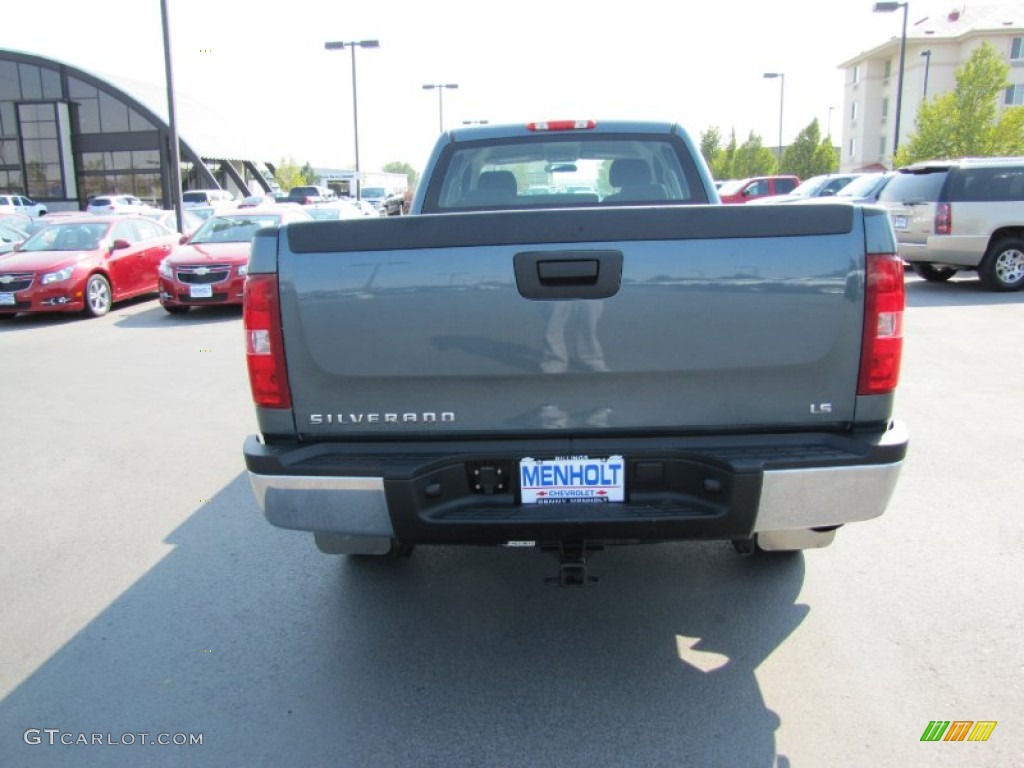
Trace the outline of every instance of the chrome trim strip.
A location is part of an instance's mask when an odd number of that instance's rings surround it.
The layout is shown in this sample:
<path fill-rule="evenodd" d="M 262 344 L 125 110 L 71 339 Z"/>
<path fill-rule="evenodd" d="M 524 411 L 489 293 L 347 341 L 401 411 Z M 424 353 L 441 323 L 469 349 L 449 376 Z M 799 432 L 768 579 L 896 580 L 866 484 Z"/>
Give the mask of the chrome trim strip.
<path fill-rule="evenodd" d="M 766 471 L 763 478 L 761 500 L 753 531 L 785 531 L 843 524 L 871 519 L 883 513 L 892 495 L 902 466 L 902 461 L 890 464 L 808 469 Z"/>

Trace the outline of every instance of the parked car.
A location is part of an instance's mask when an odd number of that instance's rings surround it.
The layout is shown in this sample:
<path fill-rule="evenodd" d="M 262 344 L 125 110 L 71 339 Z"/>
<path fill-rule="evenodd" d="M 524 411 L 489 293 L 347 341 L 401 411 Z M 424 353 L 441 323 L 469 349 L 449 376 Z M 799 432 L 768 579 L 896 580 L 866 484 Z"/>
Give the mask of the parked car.
<path fill-rule="evenodd" d="M 349 202 L 355 206 L 366 216 L 378 216 L 379 214 L 376 208 L 367 200 L 360 199 L 358 200 L 350 200 Z"/>
<path fill-rule="evenodd" d="M 753 177 L 727 182 L 717 190 L 722 203 L 732 204 L 745 203 L 765 196 L 788 194 L 800 184 L 800 180 L 797 176 L 783 175 L 769 176 Z"/>
<path fill-rule="evenodd" d="M 983 287 L 995 291 L 1014 291 L 1024 287 L 1024 157 L 1011 158 L 970 158 L 919 162 L 899 169 L 879 195 L 878 202 L 888 209 L 897 238 L 901 257 L 924 279 L 933 282 L 947 281 L 961 270 L 976 270 Z"/>
<path fill-rule="evenodd" d="M 13 250 L 21 243 L 28 239 L 29 235 L 26 231 L 4 220 L 0 220 L 0 254 L 8 253 Z"/>
<path fill-rule="evenodd" d="M 272 205 L 278 202 L 277 198 L 274 194 L 268 193 L 260 194 L 247 196 L 238 202 L 237 208 L 247 208 L 260 207 L 268 205 Z"/>
<path fill-rule="evenodd" d="M 0 212 L 0 221 L 20 229 L 27 229 L 32 226 L 35 222 L 42 222 L 43 218 L 37 219 L 23 213 L 7 212 Z"/>
<path fill-rule="evenodd" d="M 803 181 L 790 192 L 782 195 L 772 195 L 751 200 L 751 204 L 782 204 L 807 201 L 808 199 L 833 197 L 841 190 L 860 175 L 855 173 L 847 174 L 824 174 L 812 177 Z"/>
<path fill-rule="evenodd" d="M 182 192 L 183 208 L 189 208 L 199 206 L 206 206 L 220 204 L 230 204 L 235 202 L 235 196 L 226 190 L 220 189 L 206 189 L 202 190 L 189 190 Z"/>
<path fill-rule="evenodd" d="M 408 214 L 414 192 L 413 190 L 406 190 L 401 192 L 397 192 L 385 198 L 379 209 L 380 215 L 389 216 L 404 215 Z"/>
<path fill-rule="evenodd" d="M 181 314 L 189 311 L 192 306 L 241 304 L 252 238 L 257 230 L 267 227 L 277 227 L 287 223 L 312 220 L 311 216 L 301 209 L 276 206 L 222 212 L 210 217 L 188 240 L 163 260 L 159 267 L 159 294 L 161 304 L 169 314 Z"/>
<path fill-rule="evenodd" d="M 366 215 L 364 210 L 354 200 L 340 199 L 332 202 L 319 204 L 303 207 L 302 210 L 306 211 L 311 217 L 317 220 L 360 219 Z"/>
<path fill-rule="evenodd" d="M 317 203 L 328 202 L 337 199 L 337 194 L 330 188 L 312 185 L 294 187 L 290 190 L 286 199 L 287 202 L 294 202 L 304 205 L 309 205 Z"/>
<path fill-rule="evenodd" d="M 86 212 L 96 214 L 109 214 L 138 213 L 151 207 L 139 198 L 131 195 L 107 195 L 92 198 L 86 207 Z"/>
<path fill-rule="evenodd" d="M 0 314 L 9 315 L 22 312 L 83 311 L 90 316 L 101 316 L 109 311 L 113 302 L 157 291 L 157 267 L 177 243 L 178 236 L 154 221 L 135 215 L 109 215 L 73 218 L 47 226 L 21 244 L 17 250 L 0 259 Z"/>
<path fill-rule="evenodd" d="M 153 219 L 172 232 L 178 231 L 177 219 L 175 210 L 159 209 L 153 209 L 142 211 L 140 215 Z M 194 233 L 202 224 L 204 220 L 189 210 L 182 210 L 182 228 L 181 235 L 188 236 Z"/>
<path fill-rule="evenodd" d="M 46 214 L 48 209 L 44 204 L 38 203 L 25 196 L 13 194 L 0 194 L 0 212 L 5 213 L 11 212 L 24 214 L 34 218 L 37 218 Z"/>
<path fill-rule="evenodd" d="M 799 202 L 819 202 L 840 201 L 854 203 L 875 203 L 881 191 L 896 172 L 895 171 L 861 173 L 856 178 L 837 192 L 831 197 L 820 197 L 807 199 Z"/>
<path fill-rule="evenodd" d="M 365 200 L 373 206 L 375 210 L 379 209 L 381 205 L 388 195 L 387 190 L 383 187 L 368 186 L 361 189 L 359 196 L 361 200 Z"/>
<path fill-rule="evenodd" d="M 92 215 L 81 211 L 53 211 L 42 217 L 36 218 L 27 218 L 23 219 L 23 223 L 15 223 L 15 226 L 25 230 L 30 236 L 47 226 L 77 218 L 87 218 Z"/>
<path fill-rule="evenodd" d="M 405 201 L 405 192 L 397 192 L 386 197 L 381 203 L 378 209 L 379 213 L 383 216 L 396 216 L 405 213 L 404 205 Z"/>

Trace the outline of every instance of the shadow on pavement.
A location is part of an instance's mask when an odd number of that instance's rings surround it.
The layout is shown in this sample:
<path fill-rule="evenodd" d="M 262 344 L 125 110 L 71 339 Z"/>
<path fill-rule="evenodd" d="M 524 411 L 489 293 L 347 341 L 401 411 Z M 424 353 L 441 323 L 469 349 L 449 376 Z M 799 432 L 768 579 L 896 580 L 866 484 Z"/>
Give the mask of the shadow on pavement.
<path fill-rule="evenodd" d="M 923 307 L 971 306 L 1010 304 L 1019 304 L 1024 302 L 1024 291 L 1010 292 L 994 292 L 984 289 L 978 279 L 971 273 L 963 273 L 965 277 L 956 277 L 945 283 L 931 283 L 916 277 L 908 271 L 906 279 L 906 288 L 907 304 L 909 308 Z"/>
<path fill-rule="evenodd" d="M 239 321 L 242 314 L 240 305 L 228 306 L 223 305 L 195 308 L 184 314 L 174 315 L 169 314 L 157 301 L 153 307 L 141 312 L 119 318 L 116 324 L 123 328 L 161 328 L 182 325 L 192 326 L 206 324 Z"/>
<path fill-rule="evenodd" d="M 421 548 L 408 560 L 365 562 L 319 555 L 308 535 L 272 529 L 258 514 L 245 476 L 239 476 L 186 520 L 167 540 L 175 548 L 0 702 L 0 765 L 476 766 L 739 766 L 755 768 L 789 764 L 774 748 L 779 717 L 767 707 L 754 671 L 800 624 L 809 609 L 795 602 L 804 578 L 803 557 L 740 559 L 727 544 L 657 545 L 606 550 L 590 560 L 600 585 L 567 590 L 542 583 L 557 570 L 555 558 L 530 549 Z M 23 734 L 28 728 L 55 728 L 67 734 L 203 733 L 202 746 L 25 744 Z"/>

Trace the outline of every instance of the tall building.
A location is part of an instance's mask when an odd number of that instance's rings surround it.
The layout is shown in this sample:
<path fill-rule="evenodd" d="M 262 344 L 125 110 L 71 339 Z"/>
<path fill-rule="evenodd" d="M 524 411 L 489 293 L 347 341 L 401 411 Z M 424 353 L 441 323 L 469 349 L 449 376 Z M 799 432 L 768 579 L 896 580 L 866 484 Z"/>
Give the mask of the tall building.
<path fill-rule="evenodd" d="M 915 130 L 918 110 L 924 100 L 953 90 L 955 86 L 954 72 L 969 60 L 975 48 L 983 42 L 992 44 L 1011 67 L 1009 79 L 1011 84 L 1000 97 L 1000 109 L 1024 104 L 1024 2 L 1017 0 L 1011 2 L 958 4 L 942 15 L 914 19 L 914 1 L 909 1 L 901 113 L 899 123 L 899 144 L 903 145 Z M 844 102 L 840 120 L 842 141 L 840 171 L 891 168 L 896 124 L 896 111 L 901 35 L 897 34 L 888 41 L 841 64 L 845 74 Z M 902 7 L 891 15 L 894 29 L 899 33 L 902 28 Z"/>

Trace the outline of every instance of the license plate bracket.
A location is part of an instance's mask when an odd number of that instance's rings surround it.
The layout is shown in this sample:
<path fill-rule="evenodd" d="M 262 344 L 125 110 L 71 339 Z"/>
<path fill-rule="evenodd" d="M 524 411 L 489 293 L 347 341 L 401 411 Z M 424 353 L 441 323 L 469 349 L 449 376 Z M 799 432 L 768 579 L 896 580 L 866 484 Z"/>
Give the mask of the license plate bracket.
<path fill-rule="evenodd" d="M 625 498 L 625 459 L 619 455 L 604 457 L 573 456 L 538 459 L 530 457 L 522 458 L 519 464 L 520 488 L 523 505 L 562 503 L 594 503 L 623 502 Z"/>

